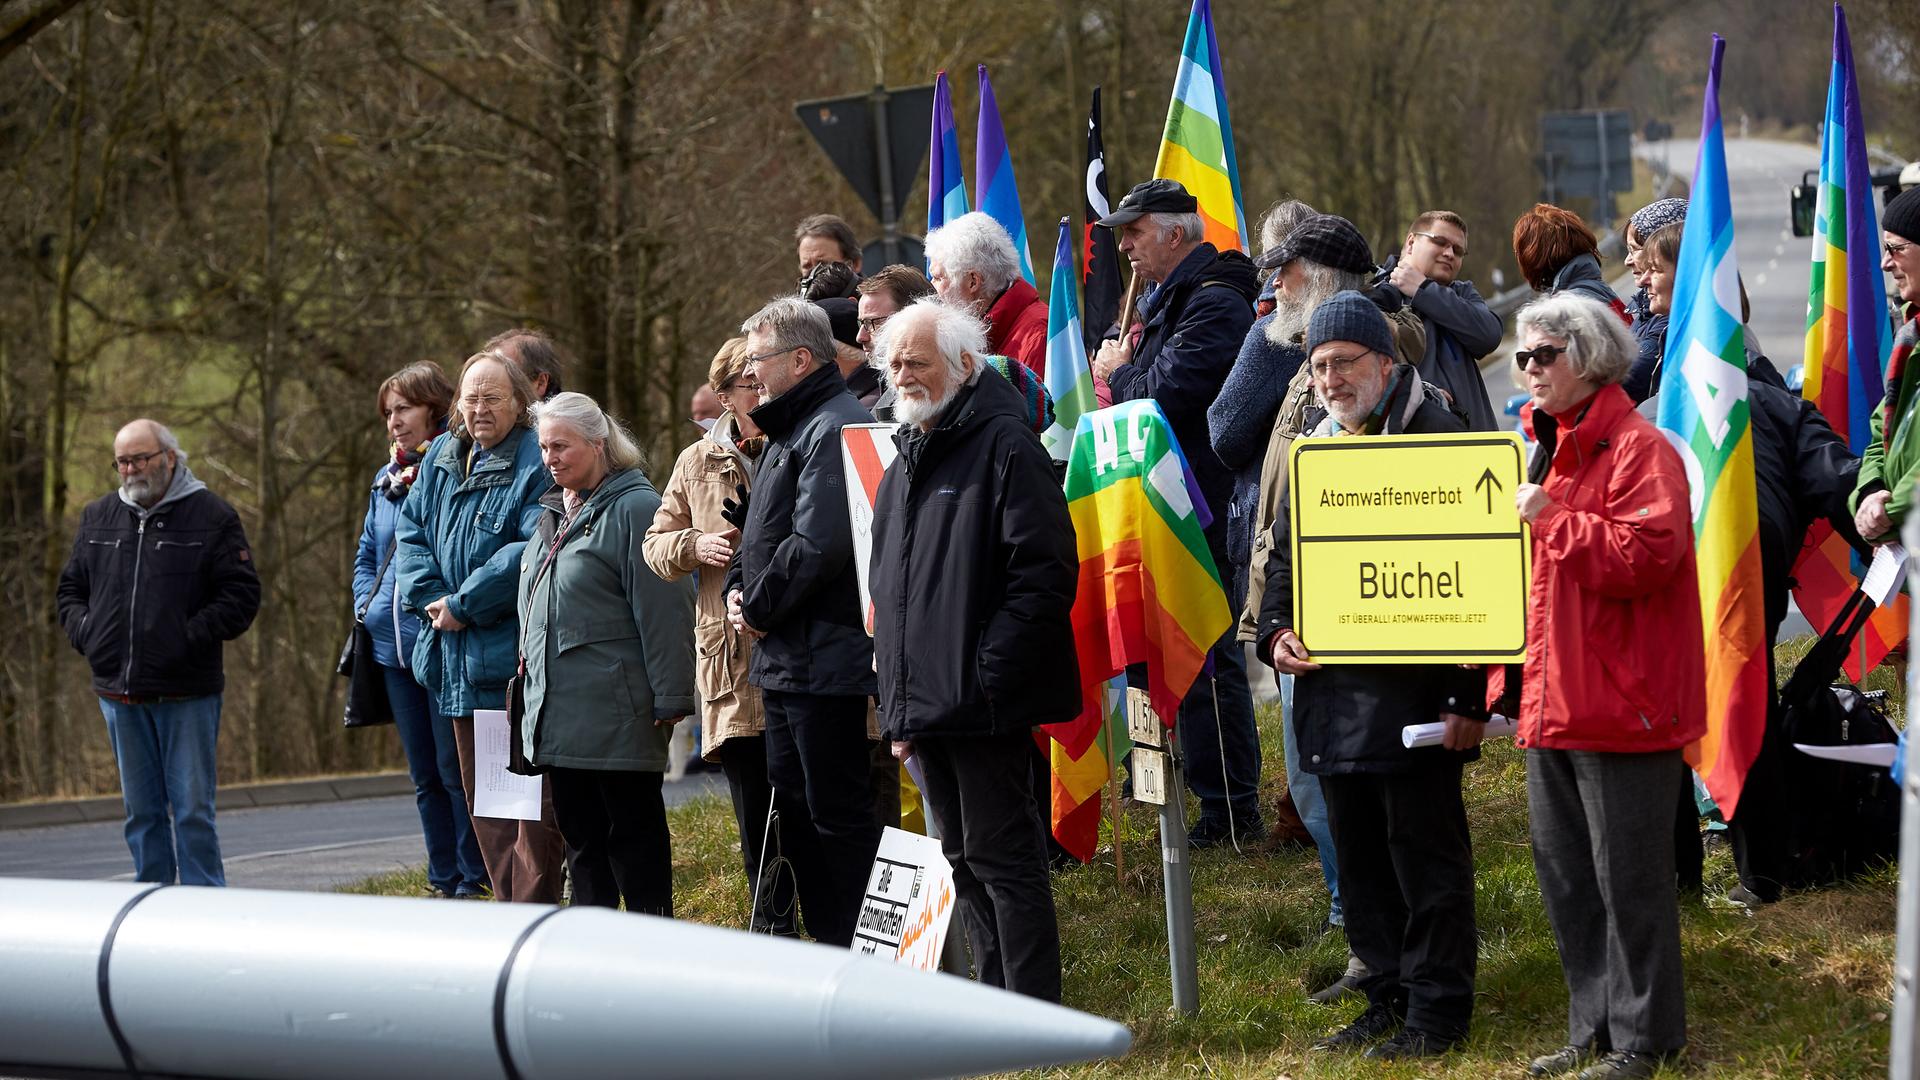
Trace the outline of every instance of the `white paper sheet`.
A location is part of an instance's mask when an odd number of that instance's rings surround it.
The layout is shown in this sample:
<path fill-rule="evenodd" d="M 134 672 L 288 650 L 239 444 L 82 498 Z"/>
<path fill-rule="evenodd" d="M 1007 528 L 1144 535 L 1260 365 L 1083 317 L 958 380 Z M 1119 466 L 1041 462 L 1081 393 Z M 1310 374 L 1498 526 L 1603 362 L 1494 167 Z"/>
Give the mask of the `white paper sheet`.
<path fill-rule="evenodd" d="M 476 710 L 474 715 L 475 791 L 471 793 L 473 815 L 493 818 L 525 820 L 539 820 L 544 778 L 539 776 L 521 776 L 508 771 L 511 733 L 508 726 L 507 713 L 503 710 Z"/>
<path fill-rule="evenodd" d="M 1861 590 L 1878 606 L 1885 606 L 1904 582 L 1907 553 L 1900 543 L 1889 543 L 1875 548 L 1874 556 L 1861 583 Z"/>
<path fill-rule="evenodd" d="M 1402 731 L 1403 745 L 1408 749 L 1441 745 L 1444 737 L 1444 721 L 1404 726 Z M 1486 724 L 1485 738 L 1511 737 L 1516 731 L 1515 721 L 1495 713 Z"/>
<path fill-rule="evenodd" d="M 1897 753 L 1898 743 L 1886 743 L 1855 745 L 1823 746 L 1794 743 L 1796 749 L 1810 756 L 1829 760 L 1887 768 L 1891 768 Z"/>

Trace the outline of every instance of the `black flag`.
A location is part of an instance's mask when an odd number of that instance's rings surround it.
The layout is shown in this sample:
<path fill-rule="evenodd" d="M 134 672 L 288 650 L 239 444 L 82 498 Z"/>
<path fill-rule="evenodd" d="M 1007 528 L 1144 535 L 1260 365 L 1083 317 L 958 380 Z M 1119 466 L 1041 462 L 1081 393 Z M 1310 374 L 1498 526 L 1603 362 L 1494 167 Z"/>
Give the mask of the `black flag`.
<path fill-rule="evenodd" d="M 1119 256 L 1112 230 L 1094 223 L 1109 213 L 1109 191 L 1101 132 L 1100 88 L 1096 86 L 1093 91 L 1087 134 L 1084 185 L 1084 249 L 1082 255 L 1083 300 L 1082 309 L 1083 332 L 1089 358 L 1096 354 L 1102 340 L 1118 333 L 1117 323 L 1122 292 Z"/>

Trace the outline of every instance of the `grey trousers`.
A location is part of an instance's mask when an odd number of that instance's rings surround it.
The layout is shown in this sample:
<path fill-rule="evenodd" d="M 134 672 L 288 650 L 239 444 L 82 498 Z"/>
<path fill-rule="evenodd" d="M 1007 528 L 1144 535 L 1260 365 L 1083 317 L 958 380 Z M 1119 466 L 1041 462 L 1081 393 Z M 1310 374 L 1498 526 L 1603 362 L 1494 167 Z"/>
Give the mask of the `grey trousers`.
<path fill-rule="evenodd" d="M 1568 1043 L 1598 1048 L 1660 1053 L 1681 1049 L 1687 1041 L 1672 834 L 1681 768 L 1681 750 L 1642 754 L 1531 749 L 1526 753 L 1534 864 L 1569 991 Z"/>

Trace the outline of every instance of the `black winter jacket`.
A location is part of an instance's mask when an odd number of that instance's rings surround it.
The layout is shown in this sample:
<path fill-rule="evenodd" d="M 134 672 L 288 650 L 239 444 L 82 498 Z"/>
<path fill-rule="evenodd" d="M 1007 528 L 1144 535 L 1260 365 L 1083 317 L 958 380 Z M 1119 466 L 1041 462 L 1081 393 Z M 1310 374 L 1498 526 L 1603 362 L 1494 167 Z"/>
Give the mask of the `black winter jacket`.
<path fill-rule="evenodd" d="M 864 628 L 843 469 L 840 430 L 844 425 L 872 422 L 832 363 L 821 365 L 784 394 L 748 414 L 769 440 L 757 470 L 738 555 L 729 571 L 728 589 L 740 588 L 745 623 L 767 634 L 754 648 L 748 681 L 763 689 L 796 693 L 866 696 L 875 692 L 871 642 Z"/>
<path fill-rule="evenodd" d="M 1216 560 L 1224 564 L 1224 534 L 1232 488 L 1232 471 L 1212 451 L 1207 415 L 1237 357 L 1254 318 L 1253 304 L 1260 291 L 1259 275 L 1249 258 L 1237 250 L 1222 252 L 1203 242 L 1140 305 L 1145 325 L 1131 362 L 1114 369 L 1108 380 L 1114 402 L 1150 398 L 1160 404 L 1196 478 L 1214 521 L 1206 532 Z"/>
<path fill-rule="evenodd" d="M 168 497 L 143 516 L 113 492 L 92 502 L 83 510 L 78 534 L 57 588 L 58 617 L 71 643 L 89 660 L 96 693 L 136 697 L 200 697 L 224 690 L 223 643 L 238 637 L 252 624 L 262 594 L 242 525 L 232 507 L 191 477 L 182 464 Z"/>
<path fill-rule="evenodd" d="M 1402 773 L 1477 759 L 1479 750 L 1455 752 L 1436 747 L 1408 750 L 1402 743 L 1403 726 L 1436 721 L 1451 697 L 1477 704 L 1484 695 L 1484 674 L 1448 664 L 1331 664 L 1295 679 L 1293 724 L 1302 767 L 1311 774 Z M 1282 501 L 1273 525 L 1265 594 L 1262 602 L 1258 646 L 1260 659 L 1272 664 L 1271 641 L 1278 629 L 1292 627 L 1294 588 L 1290 493 Z M 1396 369 L 1403 374 L 1388 408 L 1383 434 L 1453 433 L 1466 430 L 1466 420 L 1404 363 Z"/>
<path fill-rule="evenodd" d="M 1001 734 L 1072 719 L 1082 705 L 1071 620 L 1078 571 L 1073 526 L 1051 460 L 1026 421 L 1024 400 L 998 372 L 987 366 L 973 387 L 963 389 L 930 432 L 905 427 L 895 436 L 901 455 L 882 481 L 876 503 L 871 573 L 881 729 L 893 740 L 928 735 Z"/>

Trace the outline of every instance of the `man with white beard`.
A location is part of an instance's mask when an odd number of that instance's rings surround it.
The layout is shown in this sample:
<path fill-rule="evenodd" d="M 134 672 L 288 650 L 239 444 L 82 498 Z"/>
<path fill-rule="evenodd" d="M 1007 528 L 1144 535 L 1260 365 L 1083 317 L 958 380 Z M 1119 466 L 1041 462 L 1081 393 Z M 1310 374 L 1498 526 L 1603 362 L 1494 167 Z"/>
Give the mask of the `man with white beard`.
<path fill-rule="evenodd" d="M 1027 422 L 1024 402 L 1012 385 L 986 362 L 987 333 L 976 317 L 928 297 L 889 319 L 876 346 L 897 392 L 899 459 L 882 480 L 875 504 L 871 574 L 880 723 L 898 756 L 918 758 L 945 855 L 953 866 L 957 899 L 980 982 L 1054 1002 L 1060 998 L 1061 966 L 1044 828 L 1034 794 L 1032 727 L 1071 719 L 1081 707 L 1071 621 L 1078 566 L 1071 519 L 1050 458 Z"/>

